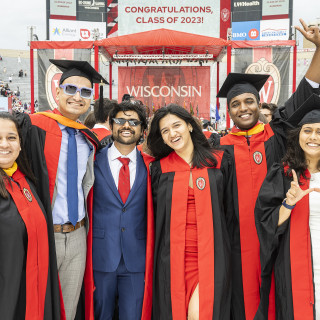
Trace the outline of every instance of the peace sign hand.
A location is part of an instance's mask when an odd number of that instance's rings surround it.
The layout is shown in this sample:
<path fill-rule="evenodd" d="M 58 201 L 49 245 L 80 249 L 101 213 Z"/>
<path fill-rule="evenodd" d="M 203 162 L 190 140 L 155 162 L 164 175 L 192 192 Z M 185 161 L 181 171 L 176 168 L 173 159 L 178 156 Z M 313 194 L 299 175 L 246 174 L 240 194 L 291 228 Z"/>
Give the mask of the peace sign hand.
<path fill-rule="evenodd" d="M 299 30 L 307 40 L 311 41 L 313 43 L 318 47 L 320 47 L 320 36 L 319 27 L 317 26 L 312 26 L 308 27 L 308 26 L 304 21 L 303 19 L 299 19 L 300 22 L 303 28 L 299 27 L 300 26 L 295 26 L 295 29 Z"/>
<path fill-rule="evenodd" d="M 293 180 L 291 183 L 291 187 L 288 191 L 286 195 L 286 203 L 291 206 L 293 206 L 299 201 L 306 195 L 313 191 L 320 192 L 320 188 L 310 188 L 306 190 L 302 190 L 299 185 L 297 175 L 295 171 L 295 170 L 292 169 Z"/>

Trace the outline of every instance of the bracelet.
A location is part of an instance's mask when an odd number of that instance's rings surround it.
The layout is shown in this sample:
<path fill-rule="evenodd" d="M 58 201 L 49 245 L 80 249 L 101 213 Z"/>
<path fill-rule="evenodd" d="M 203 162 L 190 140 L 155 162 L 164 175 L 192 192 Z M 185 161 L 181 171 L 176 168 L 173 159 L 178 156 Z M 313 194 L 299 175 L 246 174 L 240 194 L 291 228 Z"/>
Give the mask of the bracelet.
<path fill-rule="evenodd" d="M 286 199 L 284 199 L 282 203 L 283 206 L 288 209 L 292 210 L 295 206 L 296 205 L 290 205 L 286 203 Z"/>

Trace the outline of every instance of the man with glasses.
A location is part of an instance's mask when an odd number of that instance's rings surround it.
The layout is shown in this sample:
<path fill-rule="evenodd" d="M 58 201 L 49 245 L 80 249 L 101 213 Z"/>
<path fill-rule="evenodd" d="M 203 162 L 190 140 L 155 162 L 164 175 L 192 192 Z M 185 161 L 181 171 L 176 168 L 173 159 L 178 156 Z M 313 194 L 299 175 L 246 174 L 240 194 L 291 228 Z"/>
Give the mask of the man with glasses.
<path fill-rule="evenodd" d="M 80 292 L 84 278 L 85 304 L 85 319 L 93 319 L 93 292 L 92 253 L 91 204 L 94 176 L 93 160 L 98 141 L 93 133 L 78 121 L 78 118 L 88 110 L 93 93 L 93 82 L 107 82 L 87 61 L 49 60 L 63 72 L 60 79 L 59 85 L 56 89 L 56 96 L 58 103 L 58 108 L 52 111 L 40 112 L 32 116 L 20 115 L 23 129 L 23 135 L 33 171 L 37 179 L 37 190 L 47 210 L 52 210 L 53 229 L 56 251 L 57 263 L 66 317 L 67 320 L 75 319 Z"/>
<path fill-rule="evenodd" d="M 95 319 L 106 320 L 112 319 L 115 308 L 116 298 L 118 296 L 119 318 L 127 320 L 141 320 L 141 315 L 144 290 L 144 279 L 146 252 L 146 229 L 147 170 L 141 154 L 136 147 L 147 125 L 145 107 L 127 102 L 122 102 L 114 107 L 108 116 L 114 142 L 102 149 L 97 154 L 95 164 L 95 177 L 93 207 L 93 263 L 94 277 L 96 289 L 94 293 Z"/>

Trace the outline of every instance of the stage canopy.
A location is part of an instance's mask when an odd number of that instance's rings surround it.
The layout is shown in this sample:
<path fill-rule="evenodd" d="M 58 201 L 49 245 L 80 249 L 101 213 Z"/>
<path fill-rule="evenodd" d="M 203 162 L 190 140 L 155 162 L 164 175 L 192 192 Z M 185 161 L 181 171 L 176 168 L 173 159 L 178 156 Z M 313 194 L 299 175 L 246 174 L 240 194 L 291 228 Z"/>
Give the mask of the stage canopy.
<path fill-rule="evenodd" d="M 202 59 L 214 61 L 220 60 L 225 53 L 225 47 L 231 44 L 230 42 L 222 39 L 166 29 L 159 29 L 149 31 L 99 40 L 94 42 L 94 46 L 99 46 L 102 52 L 110 62 L 128 59 L 138 57 L 136 58 L 151 59 L 164 60 L 169 59 L 194 60 L 198 60 Z"/>

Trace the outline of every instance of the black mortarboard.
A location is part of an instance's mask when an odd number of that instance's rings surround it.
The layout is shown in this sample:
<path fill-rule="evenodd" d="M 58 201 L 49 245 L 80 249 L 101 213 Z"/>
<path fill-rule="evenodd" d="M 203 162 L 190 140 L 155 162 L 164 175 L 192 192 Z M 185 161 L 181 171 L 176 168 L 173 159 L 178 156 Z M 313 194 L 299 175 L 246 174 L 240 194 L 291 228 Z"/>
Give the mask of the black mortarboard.
<path fill-rule="evenodd" d="M 271 75 L 261 74 L 253 74 L 233 73 L 229 73 L 226 79 L 220 89 L 217 97 L 223 98 L 227 98 L 227 104 L 229 105 L 230 100 L 236 96 L 245 93 L 251 93 L 256 96 L 258 103 L 260 99 L 259 96 L 259 92 L 269 77 Z"/>
<path fill-rule="evenodd" d="M 317 94 L 313 94 L 290 116 L 287 121 L 292 127 L 299 127 L 305 124 L 318 123 L 320 123 L 320 98 Z"/>
<path fill-rule="evenodd" d="M 87 78 L 91 83 L 103 83 L 108 84 L 108 82 L 86 61 L 69 60 L 65 60 L 49 59 L 50 62 L 56 66 L 63 72 L 60 80 L 60 84 L 62 84 L 64 80 L 72 76 L 78 76 Z"/>

